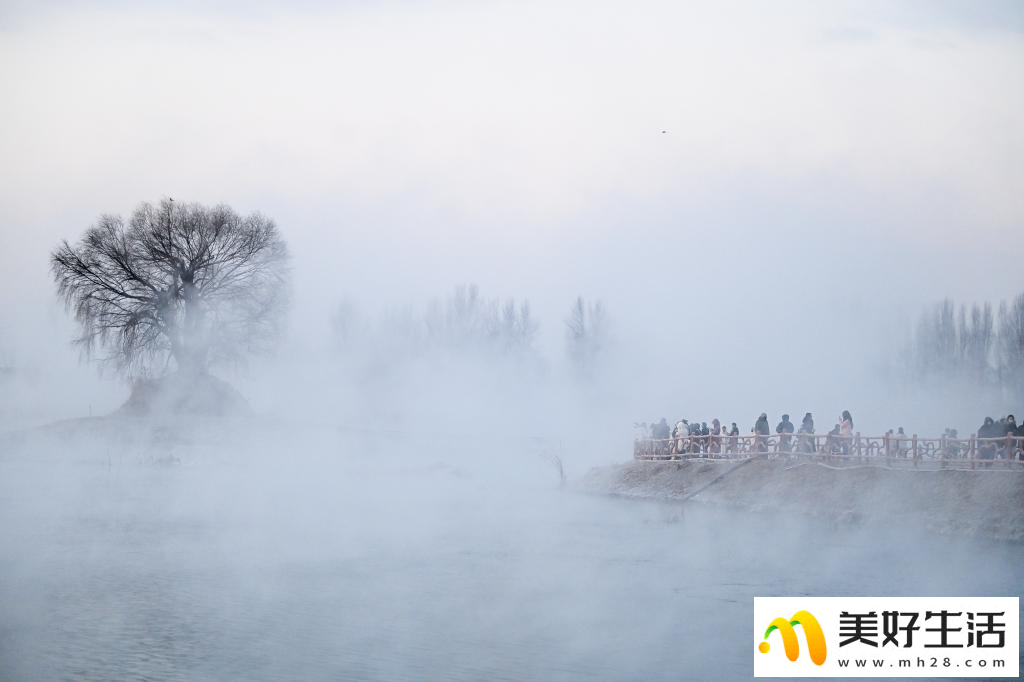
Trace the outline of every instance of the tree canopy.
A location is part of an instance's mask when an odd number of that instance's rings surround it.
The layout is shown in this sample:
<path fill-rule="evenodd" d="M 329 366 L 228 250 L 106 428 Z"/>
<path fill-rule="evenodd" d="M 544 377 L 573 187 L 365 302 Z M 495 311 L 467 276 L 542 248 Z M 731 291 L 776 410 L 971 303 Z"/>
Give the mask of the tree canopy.
<path fill-rule="evenodd" d="M 143 202 L 126 222 L 118 215 L 103 215 L 74 246 L 65 241 L 51 255 L 51 268 L 58 292 L 82 327 L 76 341 L 88 355 L 128 376 L 161 375 L 173 368 L 186 373 L 205 373 L 211 365 L 239 362 L 251 354 L 270 350 L 280 335 L 288 297 L 288 252 L 273 221 L 257 213 L 242 217 L 225 205 L 210 207 L 165 199 L 156 206 Z"/>

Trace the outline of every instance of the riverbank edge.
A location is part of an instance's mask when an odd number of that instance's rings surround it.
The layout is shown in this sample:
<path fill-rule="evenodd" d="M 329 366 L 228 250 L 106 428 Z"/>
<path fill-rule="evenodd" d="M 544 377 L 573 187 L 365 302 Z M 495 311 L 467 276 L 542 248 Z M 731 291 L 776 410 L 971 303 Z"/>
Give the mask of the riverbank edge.
<path fill-rule="evenodd" d="M 696 460 L 659 462 L 639 461 L 594 468 L 573 484 L 578 491 L 629 498 L 695 502 L 741 509 L 760 514 L 775 512 L 810 516 L 837 524 L 898 526 L 937 534 L 983 538 L 1019 543 L 1024 542 L 1024 471 L 1000 470 L 894 470 L 876 466 L 837 468 L 814 462 L 796 463 L 783 460 L 754 460 L 720 463 Z"/>

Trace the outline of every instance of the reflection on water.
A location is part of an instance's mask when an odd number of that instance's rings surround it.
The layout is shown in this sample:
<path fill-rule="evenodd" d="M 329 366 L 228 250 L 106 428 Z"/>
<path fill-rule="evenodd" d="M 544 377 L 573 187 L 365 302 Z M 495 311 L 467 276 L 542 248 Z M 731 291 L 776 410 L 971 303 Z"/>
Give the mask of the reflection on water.
<path fill-rule="evenodd" d="M 584 496 L 556 490 L 551 477 L 534 471 L 518 478 L 471 463 L 406 466 L 401 456 L 339 464 L 293 456 L 270 464 L 239 460 L 188 461 L 171 465 L 107 458 L 61 463 L 20 458 L 0 461 L 0 679 L 321 680 L 567 680 L 571 679 L 698 680 L 750 677 L 752 598 L 773 595 L 1017 595 L 1024 552 L 1020 547 L 922 537 L 894 521 L 890 529 L 837 529 L 802 520 L 764 518 L 696 505 L 682 506 Z"/>

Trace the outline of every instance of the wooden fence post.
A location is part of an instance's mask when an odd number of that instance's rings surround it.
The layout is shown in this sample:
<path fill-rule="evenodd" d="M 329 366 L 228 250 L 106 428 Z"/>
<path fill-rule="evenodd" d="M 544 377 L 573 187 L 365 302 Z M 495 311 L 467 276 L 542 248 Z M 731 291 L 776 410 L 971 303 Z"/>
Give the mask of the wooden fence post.
<path fill-rule="evenodd" d="M 919 452 L 918 449 L 918 437 L 916 433 L 912 437 L 912 446 L 913 458 L 914 466 L 916 467 L 918 463 Z"/>
<path fill-rule="evenodd" d="M 972 434 L 970 438 L 969 445 L 969 457 L 971 461 L 971 470 L 975 469 L 976 449 L 976 444 L 977 434 Z"/>
<path fill-rule="evenodd" d="M 862 460 L 863 459 L 862 455 L 861 440 L 860 432 L 855 433 L 855 448 L 858 458 Z"/>

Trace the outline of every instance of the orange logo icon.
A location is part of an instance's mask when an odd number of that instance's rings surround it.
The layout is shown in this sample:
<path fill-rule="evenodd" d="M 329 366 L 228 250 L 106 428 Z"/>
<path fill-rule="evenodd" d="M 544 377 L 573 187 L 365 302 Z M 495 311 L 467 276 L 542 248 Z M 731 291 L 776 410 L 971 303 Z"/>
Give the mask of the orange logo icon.
<path fill-rule="evenodd" d="M 764 639 L 758 646 L 758 650 L 762 653 L 768 653 L 770 646 L 768 639 L 772 632 L 778 630 L 782 639 L 787 658 L 791 661 L 796 661 L 799 656 L 799 644 L 794 626 L 800 625 L 804 632 L 807 642 L 810 657 L 813 663 L 819 666 L 826 661 L 826 645 L 823 632 L 816 618 L 806 610 L 801 610 L 794 614 L 790 621 L 780 617 L 772 621 L 765 632 Z"/>

